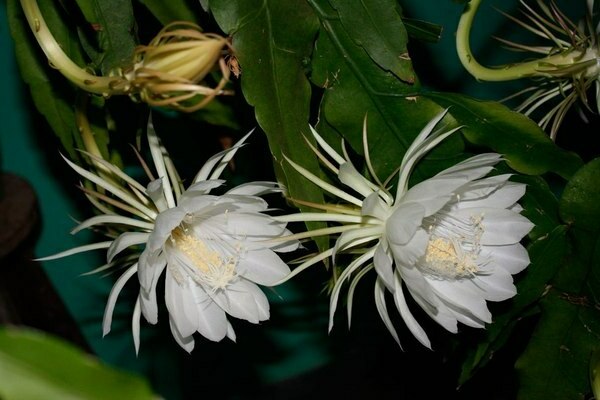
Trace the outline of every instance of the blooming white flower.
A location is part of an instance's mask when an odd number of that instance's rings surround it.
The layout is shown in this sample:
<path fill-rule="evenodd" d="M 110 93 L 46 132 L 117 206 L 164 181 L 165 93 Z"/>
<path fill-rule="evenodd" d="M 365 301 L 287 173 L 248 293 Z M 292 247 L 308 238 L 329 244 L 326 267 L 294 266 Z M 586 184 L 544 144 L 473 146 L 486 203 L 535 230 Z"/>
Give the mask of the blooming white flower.
<path fill-rule="evenodd" d="M 269 319 L 269 304 L 267 298 L 258 285 L 270 285 L 284 277 L 291 271 L 275 252 L 294 251 L 298 246 L 298 240 L 284 238 L 291 233 L 286 228 L 286 223 L 275 220 L 264 212 L 268 210 L 268 204 L 258 196 L 280 191 L 276 183 L 254 182 L 240 185 L 219 196 L 209 193 L 224 184 L 218 177 L 249 134 L 232 147 L 211 157 L 200 170 L 190 186 L 184 191 L 172 162 L 161 145 L 150 122 L 148 128 L 148 140 L 158 179 L 153 179 L 146 188 L 106 161 L 92 157 L 103 173 L 92 173 L 67 160 L 70 166 L 82 176 L 115 196 L 111 197 L 88 190 L 88 198 L 102 213 L 83 222 L 74 231 L 100 225 L 113 231 L 120 229 L 122 233 L 111 240 L 80 247 L 42 259 L 53 259 L 92 249 L 107 249 L 107 264 L 92 272 L 102 271 L 115 265 L 127 265 L 127 269 L 118 279 L 111 290 L 104 314 L 103 329 L 105 336 L 110 330 L 113 311 L 119 294 L 128 280 L 137 274 L 141 286 L 133 314 L 132 327 L 136 352 L 139 348 L 140 317 L 142 313 L 149 323 L 156 324 L 158 319 L 157 286 L 161 275 L 165 274 L 165 301 L 172 333 L 179 345 L 189 352 L 194 348 L 193 333 L 198 332 L 211 341 L 219 341 L 226 336 L 235 341 L 235 334 L 227 315 L 255 323 Z M 127 211 L 136 217 L 115 214 L 118 210 Z M 115 184 L 118 179 L 126 182 L 128 186 Z"/>
<path fill-rule="evenodd" d="M 306 236 L 340 233 L 334 247 L 308 260 L 293 271 L 292 276 L 321 260 L 348 250 L 360 253 L 342 272 L 335 283 L 330 298 L 330 331 L 342 285 L 353 276 L 348 292 L 348 316 L 349 322 L 355 287 L 362 277 L 373 268 L 376 272 L 375 303 L 382 320 L 398 343 L 399 339 L 387 310 L 385 294 L 391 292 L 397 309 L 410 331 L 425 347 L 432 348 L 425 332 L 413 316 L 405 299 L 406 290 L 429 316 L 450 332 L 457 332 L 457 322 L 481 329 L 492 320 L 485 300 L 502 301 L 517 294 L 511 277 L 529 265 L 528 253 L 519 242 L 532 229 L 533 224 L 519 213 L 521 209 L 517 202 L 525 192 L 525 185 L 509 181 L 510 174 L 485 177 L 501 159 L 501 155 L 490 153 L 474 156 L 410 188 L 408 182 L 412 169 L 422 156 L 459 128 L 446 132 L 433 130 L 447 111 L 436 116 L 420 133 L 406 152 L 399 169 L 399 179 L 396 194 L 392 195 L 375 175 L 369 156 L 365 126 L 363 137 L 367 167 L 375 182 L 371 182 L 358 172 L 345 153 L 342 157 L 311 128 L 313 135 L 325 154 L 315 148 L 316 154 L 343 184 L 353 189 L 358 195 L 349 193 L 325 182 L 290 160 L 295 169 L 326 191 L 348 203 L 344 205 L 312 205 L 327 212 L 292 215 L 279 219 L 283 221 L 299 220 L 337 222 L 342 224 L 310 233 Z"/>

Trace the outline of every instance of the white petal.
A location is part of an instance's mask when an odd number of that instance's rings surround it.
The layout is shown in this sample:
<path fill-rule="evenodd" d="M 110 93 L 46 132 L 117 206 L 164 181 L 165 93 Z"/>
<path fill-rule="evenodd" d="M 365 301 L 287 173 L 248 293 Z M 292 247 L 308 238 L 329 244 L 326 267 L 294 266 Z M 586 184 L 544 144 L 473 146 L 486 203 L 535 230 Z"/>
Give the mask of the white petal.
<path fill-rule="evenodd" d="M 431 344 L 425 332 L 413 316 L 408 307 L 405 300 L 402 287 L 402 282 L 398 273 L 394 274 L 395 282 L 394 300 L 402 318 L 413 335 L 419 342 L 431 350 Z"/>
<path fill-rule="evenodd" d="M 242 184 L 228 191 L 227 194 L 243 195 L 256 196 L 260 196 L 265 194 L 276 193 L 281 191 L 279 184 L 275 182 L 261 181 L 251 182 Z"/>
<path fill-rule="evenodd" d="M 490 172 L 493 166 L 499 162 L 502 158 L 501 154 L 493 153 L 483 153 L 469 158 L 451 167 L 450 167 L 435 176 L 460 176 L 464 177 L 469 181 L 481 178 Z"/>
<path fill-rule="evenodd" d="M 451 308 L 455 310 L 468 310 L 468 312 L 480 320 L 486 322 L 491 322 L 491 314 L 488 309 L 485 300 L 479 292 L 475 290 L 468 280 L 456 280 L 450 281 L 439 279 L 430 279 L 426 278 L 427 281 L 437 294 L 446 304 L 456 306 Z"/>
<path fill-rule="evenodd" d="M 386 232 L 388 240 L 392 243 L 402 245 L 408 243 L 414 235 L 421 223 L 425 214 L 425 208 L 421 205 L 417 203 L 401 203 L 394 211 L 388 219 L 386 223 Z"/>
<path fill-rule="evenodd" d="M 84 229 L 100 224 L 118 224 L 130 227 L 140 228 L 149 230 L 153 229 L 154 225 L 152 223 L 133 218 L 131 218 L 119 215 L 100 215 L 93 217 L 86 220 L 70 231 L 72 235 Z"/>
<path fill-rule="evenodd" d="M 226 334 L 228 338 L 234 342 L 236 342 L 236 335 L 234 330 L 233 327 L 229 321 L 227 321 L 227 332 Z"/>
<path fill-rule="evenodd" d="M 146 243 L 150 235 L 149 233 L 133 232 L 125 232 L 116 238 L 113 242 L 109 248 L 107 252 L 107 262 L 111 262 L 114 258 L 118 254 L 125 249 L 131 246 Z"/>
<path fill-rule="evenodd" d="M 434 177 L 411 187 L 401 200 L 403 202 L 413 202 L 422 205 L 425 209 L 424 216 L 428 216 L 433 214 L 438 211 L 448 203 L 451 199 L 454 191 L 455 191 L 467 182 L 467 178 L 461 177 L 446 178 L 448 177 L 438 178 Z"/>
<path fill-rule="evenodd" d="M 186 285 L 179 285 L 172 275 L 170 267 L 166 270 L 165 287 L 165 303 L 172 320 L 182 337 L 187 337 L 192 335 L 197 329 L 197 314 L 193 300 L 193 296 L 190 288 Z"/>
<path fill-rule="evenodd" d="M 105 309 L 103 319 L 103 336 L 107 335 L 110 331 L 111 327 L 113 313 L 118 296 L 126 283 L 137 271 L 137 263 L 127 269 L 117 280 L 113 286 L 110 292 Z"/>
<path fill-rule="evenodd" d="M 454 315 L 448 308 L 441 300 L 437 300 L 435 308 L 429 304 L 417 293 L 409 290 L 413 298 L 418 305 L 437 323 L 448 331 L 452 333 L 458 333 L 457 319 Z"/>
<path fill-rule="evenodd" d="M 437 296 L 422 273 L 415 267 L 399 267 L 397 264 L 397 271 L 411 293 L 417 293 L 424 301 L 428 303 L 431 308 L 435 310 L 439 304 L 439 300 Z"/>
<path fill-rule="evenodd" d="M 240 236 L 246 238 L 258 238 L 279 237 L 285 230 L 285 225 L 274 220 L 267 215 L 252 213 L 232 212 L 222 216 L 226 222 L 226 232 L 233 236 Z"/>
<path fill-rule="evenodd" d="M 466 218 L 471 215 L 477 216 L 483 215 L 482 225 L 484 230 L 480 243 L 483 245 L 505 245 L 518 243 L 522 238 L 530 232 L 534 225 L 525 217 L 508 210 L 501 209 L 479 208 L 472 208 L 474 209 L 456 210 L 457 215 Z"/>
<path fill-rule="evenodd" d="M 234 317 L 245 320 L 251 323 L 258 323 L 260 320 L 259 316 L 260 314 L 257 303 L 254 299 L 253 293 L 249 293 L 247 285 L 242 278 L 239 281 L 232 284 L 225 290 L 220 290 L 213 294 L 209 293 L 213 299 L 225 312 Z"/>
<path fill-rule="evenodd" d="M 240 275 L 249 280 L 258 284 L 265 285 L 270 285 L 282 279 L 291 272 L 289 267 L 273 251 L 266 249 L 260 250 L 251 250 L 247 252 L 239 262 L 237 269 Z"/>
<path fill-rule="evenodd" d="M 365 197 L 369 196 L 373 191 L 372 185 L 365 177 L 361 175 L 351 163 L 347 162 L 341 164 L 339 169 L 338 178 L 342 183 L 351 188 Z"/>
<path fill-rule="evenodd" d="M 176 228 L 181 223 L 185 216 L 185 212 L 177 208 L 169 209 L 162 212 L 157 216 L 154 229 L 147 243 L 147 249 L 153 252 L 159 250 L 164 244 L 171 234 L 172 230 Z"/>
<path fill-rule="evenodd" d="M 156 286 L 156 282 L 167 264 L 167 260 L 165 254 L 161 251 L 151 252 L 145 249 L 140 256 L 138 260 L 138 277 L 140 285 L 143 289 L 147 291 Z"/>
<path fill-rule="evenodd" d="M 496 268 L 491 274 L 482 274 L 473 279 L 473 283 L 482 289 L 485 293 L 486 299 L 492 301 L 502 301 L 511 298 L 516 295 L 517 291 L 515 285 L 514 287 L 512 276 L 506 271 L 500 268 Z"/>
<path fill-rule="evenodd" d="M 170 314 L 169 322 L 172 334 L 177 343 L 185 350 L 190 354 L 194 348 L 194 340 L 192 336 L 183 337 L 177 329 L 173 320 L 172 316 Z"/>
<path fill-rule="evenodd" d="M 197 331 L 203 336 L 212 341 L 218 342 L 226 336 L 228 329 L 228 323 L 225 312 L 207 295 L 202 288 L 195 286 L 192 289 L 196 306 L 197 318 Z"/>
<path fill-rule="evenodd" d="M 390 333 L 397 343 L 402 348 L 398 335 L 389 316 L 387 309 L 385 298 L 385 287 L 382 280 L 378 277 L 376 281 L 374 286 L 375 290 L 374 295 L 376 307 L 379 314 L 382 320 Z"/>
<path fill-rule="evenodd" d="M 201 192 L 199 193 L 194 193 L 193 195 L 204 194 L 208 193 L 213 189 L 221 186 L 227 181 L 223 180 L 216 179 L 212 180 L 202 181 L 194 183 L 187 188 L 185 193 L 187 193 L 186 197 L 192 194 L 194 192 Z"/>
<path fill-rule="evenodd" d="M 138 295 L 138 297 L 135 304 L 132 319 L 132 333 L 136 355 L 139 353 L 140 343 L 140 319 L 141 315 L 140 308 L 140 300 Z"/>
<path fill-rule="evenodd" d="M 384 242 L 377 245 L 373 260 L 374 266 L 376 271 L 378 275 L 383 281 L 388 289 L 393 292 L 394 288 L 394 273 L 392 268 L 393 260 L 391 256 L 385 249 Z"/>
<path fill-rule="evenodd" d="M 390 208 L 379 195 L 379 193 L 375 192 L 367 196 L 363 202 L 362 210 L 361 211 L 361 215 L 366 216 L 372 216 L 381 220 L 385 220 L 388 216 Z"/>
<path fill-rule="evenodd" d="M 414 266 L 420 258 L 424 256 L 426 252 L 429 236 L 424 229 L 419 228 L 408 243 L 402 245 L 390 244 L 394 258 L 397 264 L 405 266 Z"/>
<path fill-rule="evenodd" d="M 502 268 L 512 274 L 515 274 L 520 272 L 530 264 L 530 259 L 527 251 L 521 244 L 517 243 L 517 244 L 498 246 L 483 246 L 481 251 L 483 257 L 491 260 L 495 266 Z"/>
<path fill-rule="evenodd" d="M 473 200 L 469 201 L 470 193 L 466 192 L 464 196 L 460 195 L 461 201 L 457 203 L 458 208 L 477 207 L 502 208 L 508 208 L 514 205 L 524 194 L 526 190 L 526 185 L 520 183 L 510 182 L 506 182 L 504 185 L 485 197 L 477 200 Z"/>
<path fill-rule="evenodd" d="M 459 194 L 461 200 L 468 200 L 468 201 L 481 199 L 486 197 L 504 185 L 513 174 L 503 174 L 484 178 L 470 182 L 461 187 L 457 194 Z"/>

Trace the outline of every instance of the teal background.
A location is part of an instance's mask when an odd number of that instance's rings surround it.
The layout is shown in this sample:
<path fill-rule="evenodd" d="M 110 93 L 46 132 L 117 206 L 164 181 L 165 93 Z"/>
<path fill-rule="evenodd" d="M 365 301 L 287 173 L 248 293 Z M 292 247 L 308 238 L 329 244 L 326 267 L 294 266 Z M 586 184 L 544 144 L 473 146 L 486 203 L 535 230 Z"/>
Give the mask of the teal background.
<path fill-rule="evenodd" d="M 85 219 L 88 211 L 80 192 L 74 188 L 77 181 L 75 174 L 66 167 L 59 156 L 59 146 L 48 126 L 42 121 L 30 101 L 28 89 L 20 79 L 6 20 L 6 3 L 2 0 L 0 11 L 0 169 L 26 178 L 37 193 L 40 205 L 42 228 L 35 252 L 40 257 L 90 242 L 95 238 L 85 231 L 74 236 L 68 233 L 77 220 Z M 102 263 L 101 253 L 79 255 L 51 262 L 39 263 L 48 275 L 94 352 L 103 360 L 118 367 L 138 372 L 148 377 L 160 393 L 167 398 L 177 399 L 182 396 L 183 385 L 179 383 L 190 372 L 182 369 L 192 360 L 175 345 L 168 331 L 168 323 L 163 319 L 158 326 L 144 329 L 140 357 L 135 356 L 130 331 L 131 296 L 125 296 L 119 301 L 112 332 L 102 339 L 101 324 L 104 307 L 114 276 L 79 276 Z M 238 332 L 239 344 L 209 344 L 194 351 L 212 362 L 230 356 L 231 369 L 250 368 L 253 373 L 240 375 L 250 377 L 262 384 L 276 383 L 326 365 L 333 357 L 330 340 L 326 332 L 327 305 L 319 287 L 306 291 L 302 283 L 285 285 L 271 296 L 273 311 L 272 320 L 260 327 L 242 327 Z M 426 45 L 414 51 L 415 67 L 424 84 L 439 90 L 460 92 L 486 99 L 498 100 L 524 84 L 478 83 L 466 73 L 460 64 L 454 50 L 454 29 L 463 7 L 455 2 L 436 0 L 409 0 L 401 2 L 407 15 L 444 25 L 441 43 Z M 501 16 L 488 8 L 491 3 L 510 13 L 516 8 L 516 1 L 487 1 L 477 19 L 472 43 L 474 52 L 487 64 L 498 64 L 514 57 L 489 40 L 491 34 L 506 33 L 509 37 L 514 29 Z M 294 324 L 307 318 L 314 322 L 311 326 Z"/>

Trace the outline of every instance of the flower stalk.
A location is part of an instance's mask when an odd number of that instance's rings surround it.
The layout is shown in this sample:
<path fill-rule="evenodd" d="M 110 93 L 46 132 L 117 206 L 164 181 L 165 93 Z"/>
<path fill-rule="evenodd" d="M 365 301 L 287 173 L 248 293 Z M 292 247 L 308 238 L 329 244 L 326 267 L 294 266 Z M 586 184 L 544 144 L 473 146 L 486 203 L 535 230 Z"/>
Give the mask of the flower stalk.
<path fill-rule="evenodd" d="M 198 25 L 188 22 L 174 22 L 164 27 L 154 39 L 146 46 L 139 46 L 135 49 L 130 65 L 125 65 L 112 71 L 108 76 L 98 76 L 75 64 L 63 50 L 52 34 L 35 0 L 20 0 L 23 10 L 33 34 L 52 66 L 76 86 L 87 92 L 108 97 L 114 95 L 129 95 L 133 100 L 144 102 L 152 106 L 173 108 L 185 112 L 192 112 L 202 108 L 219 95 L 231 95 L 233 91 L 225 90 L 231 73 L 230 67 L 233 54 L 229 39 L 213 33 L 204 33 Z M 214 88 L 201 83 L 216 66 L 220 69 L 221 77 Z M 239 72 L 239 66 L 234 70 Z"/>
<path fill-rule="evenodd" d="M 600 102 L 597 95 L 600 91 L 600 49 L 598 45 L 599 26 L 594 26 L 591 6 L 583 22 L 576 24 L 569 20 L 552 0 L 547 5 L 541 0 L 536 0 L 536 8 L 522 0 L 524 21 L 504 13 L 510 20 L 535 35 L 549 42 L 546 46 L 533 46 L 502 39 L 497 39 L 513 50 L 531 52 L 538 55 L 537 59 L 494 67 L 485 67 L 477 61 L 470 47 L 470 34 L 474 18 L 482 0 L 472 0 L 466 5 L 459 22 L 456 35 L 456 46 L 459 59 L 466 70 L 478 80 L 489 81 L 506 81 L 527 78 L 535 78 L 534 85 L 504 100 L 510 99 L 528 93 L 527 97 L 515 110 L 530 117 L 544 105 L 550 105 L 538 122 L 542 129 L 550 128 L 550 136 L 552 140 L 556 139 L 557 132 L 568 110 L 578 102 L 587 110 L 595 108 L 600 112 Z M 587 94 L 594 83 L 596 87 L 596 104 L 592 104 Z M 558 104 L 549 104 L 558 100 Z"/>

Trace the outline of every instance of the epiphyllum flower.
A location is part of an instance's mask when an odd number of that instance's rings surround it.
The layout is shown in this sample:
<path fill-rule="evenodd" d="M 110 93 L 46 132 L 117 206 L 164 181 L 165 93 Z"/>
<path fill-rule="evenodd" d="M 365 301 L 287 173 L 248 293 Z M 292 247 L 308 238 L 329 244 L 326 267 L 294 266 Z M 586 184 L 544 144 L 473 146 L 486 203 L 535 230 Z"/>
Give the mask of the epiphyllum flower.
<path fill-rule="evenodd" d="M 532 222 L 519 214 L 520 206 L 516 203 L 525 192 L 525 185 L 508 181 L 509 174 L 484 178 L 501 159 L 500 155 L 491 153 L 474 156 L 410 188 L 408 182 L 413 167 L 427 152 L 459 128 L 444 133 L 440 130 L 431 132 L 447 112 L 443 112 L 433 119 L 421 132 L 406 152 L 399 169 L 399 180 L 395 198 L 377 178 L 370 162 L 365 129 L 363 135 L 367 167 L 375 183 L 362 176 L 350 162 L 348 156 L 342 157 L 311 128 L 313 135 L 325 154 L 314 148 L 315 153 L 343 184 L 353 189 L 354 195 L 325 182 L 290 160 L 295 169 L 323 189 L 349 204 L 343 205 L 310 205 L 325 211 L 324 213 L 298 214 L 280 218 L 281 221 L 316 221 L 337 222 L 341 225 L 310 232 L 306 236 L 341 233 L 334 247 L 306 261 L 293 272 L 292 276 L 323 259 L 349 251 L 360 254 L 345 268 L 336 281 L 331 294 L 329 330 L 333 327 L 333 319 L 342 285 L 351 279 L 348 295 L 348 318 L 350 322 L 353 293 L 358 282 L 369 270 L 376 270 L 375 303 L 382 320 L 398 343 L 399 339 L 388 313 L 385 296 L 386 290 L 392 293 L 395 305 L 410 331 L 425 347 L 431 347 L 428 337 L 411 312 L 405 299 L 406 291 L 428 315 L 450 332 L 457 332 L 457 322 L 482 329 L 492 319 L 485 301 L 502 301 L 517 294 L 511 275 L 523 270 L 529 263 L 528 253 L 518 242 L 532 229 Z"/>
<path fill-rule="evenodd" d="M 58 258 L 83 251 L 106 248 L 108 263 L 93 272 L 101 271 L 116 265 L 129 266 L 112 288 L 105 310 L 103 326 L 104 336 L 110 331 L 113 310 L 119 293 L 130 278 L 137 275 L 141 286 L 133 314 L 132 328 L 136 352 L 139 348 L 140 313 L 152 324 L 157 323 L 158 311 L 156 288 L 161 275 L 165 275 L 165 302 L 168 310 L 172 334 L 181 347 L 190 352 L 194 346 L 193 334 L 197 332 L 212 341 L 219 341 L 226 336 L 235 341 L 235 333 L 226 315 L 256 323 L 269 319 L 269 304 L 265 295 L 257 285 L 270 285 L 288 274 L 290 269 L 274 252 L 292 251 L 298 247 L 298 241 L 281 238 L 291 233 L 286 228 L 286 223 L 276 221 L 264 213 L 269 205 L 257 195 L 278 192 L 277 185 L 269 182 L 254 182 L 240 185 L 219 196 L 210 194 L 211 190 L 224 184 L 218 177 L 249 134 L 231 148 L 211 157 L 199 171 L 189 188 L 183 192 L 176 170 L 149 123 L 148 139 L 153 160 L 159 178 L 151 181 L 146 189 L 113 165 L 99 158 L 92 157 L 95 163 L 103 168 L 103 175 L 91 173 L 67 160 L 70 166 L 83 177 L 112 194 L 115 198 L 87 190 L 88 197 L 103 214 L 89 219 L 75 228 L 75 232 L 88 227 L 100 225 L 113 232 L 119 229 L 122 233 L 112 240 L 76 248 L 44 259 Z M 138 218 L 115 214 L 118 209 L 127 211 Z M 129 186 L 120 186 L 114 183 L 119 178 Z M 132 252 L 123 256 L 126 249 Z"/>

